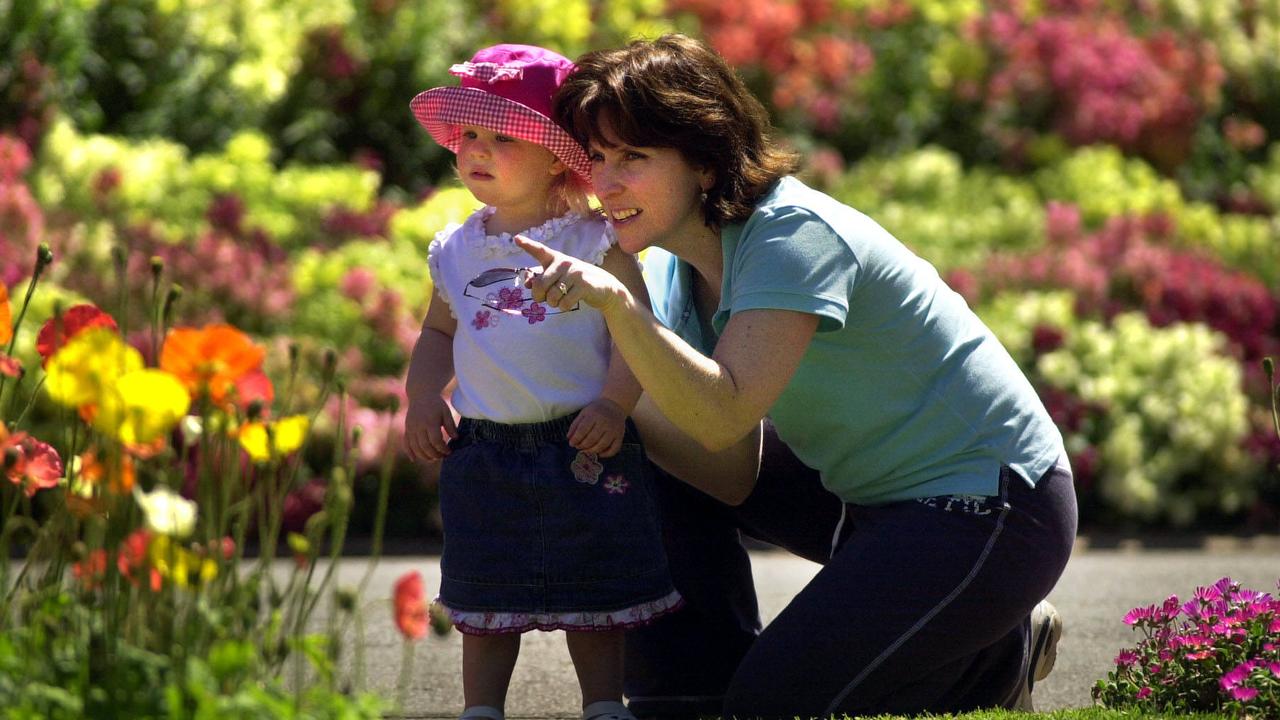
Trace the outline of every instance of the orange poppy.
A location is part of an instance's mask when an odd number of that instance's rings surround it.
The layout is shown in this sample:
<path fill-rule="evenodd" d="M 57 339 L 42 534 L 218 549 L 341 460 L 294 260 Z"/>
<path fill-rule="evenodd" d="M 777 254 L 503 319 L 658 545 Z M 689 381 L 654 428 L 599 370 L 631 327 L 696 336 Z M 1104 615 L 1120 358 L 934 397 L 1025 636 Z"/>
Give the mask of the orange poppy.
<path fill-rule="evenodd" d="M 400 578 L 394 586 L 394 611 L 396 624 L 401 633 L 409 640 L 418 640 L 425 636 L 428 628 L 429 618 L 428 608 L 424 598 L 424 584 L 421 574 L 417 571 L 410 571 Z"/>
<path fill-rule="evenodd" d="M 12 339 L 13 335 L 12 319 L 7 287 L 0 281 L 0 345 L 8 344 Z M 12 377 L 19 377 L 21 373 L 21 363 L 0 349 L 0 374 Z"/>
<path fill-rule="evenodd" d="M 118 331 L 116 320 L 93 304 L 79 304 L 69 308 L 59 316 L 55 316 L 46 321 L 37 335 L 36 348 L 42 359 L 42 366 L 46 366 L 51 356 L 69 340 L 83 330 L 95 327 L 104 327 L 113 331 Z"/>
<path fill-rule="evenodd" d="M 7 286 L 2 282 L 0 282 L 0 344 L 8 344 L 13 337 L 12 318 Z"/>
<path fill-rule="evenodd" d="M 107 487 L 114 493 L 131 493 L 136 478 L 133 459 L 128 455 L 121 455 L 116 463 L 108 466 L 108 459 L 100 458 L 97 450 L 90 449 L 79 455 L 81 464 L 80 469 L 80 478 L 86 482 L 99 485 L 105 482 Z"/>
<path fill-rule="evenodd" d="M 205 394 L 216 404 L 224 405 L 241 380 L 251 373 L 260 370 L 266 351 L 252 342 L 246 334 L 231 325 L 214 324 L 199 328 L 175 328 L 166 337 L 161 353 L 160 368 L 178 377 L 195 398 Z"/>

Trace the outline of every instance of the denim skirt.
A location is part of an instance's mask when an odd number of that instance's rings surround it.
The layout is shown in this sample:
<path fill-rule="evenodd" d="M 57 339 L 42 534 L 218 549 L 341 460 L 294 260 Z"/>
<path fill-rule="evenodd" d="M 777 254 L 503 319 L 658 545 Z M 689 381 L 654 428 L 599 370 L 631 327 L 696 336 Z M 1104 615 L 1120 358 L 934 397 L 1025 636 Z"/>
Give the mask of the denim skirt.
<path fill-rule="evenodd" d="M 442 466 L 439 491 L 444 530 L 440 599 L 458 630 L 471 634 L 522 632 L 535 629 L 608 630 L 645 624 L 681 605 L 672 583 L 662 545 L 651 469 L 629 418 L 621 452 L 607 459 L 572 448 L 565 439 L 575 414 L 543 423 L 507 424 L 463 418 Z"/>

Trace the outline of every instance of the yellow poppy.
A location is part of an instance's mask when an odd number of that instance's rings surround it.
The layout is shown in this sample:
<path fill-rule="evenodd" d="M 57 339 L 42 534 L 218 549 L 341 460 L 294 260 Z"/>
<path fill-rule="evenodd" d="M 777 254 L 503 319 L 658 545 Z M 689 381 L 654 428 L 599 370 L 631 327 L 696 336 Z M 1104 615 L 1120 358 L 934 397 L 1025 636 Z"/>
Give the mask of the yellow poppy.
<path fill-rule="evenodd" d="M 190 405 L 190 397 L 184 385 L 170 373 L 153 369 L 143 369 L 120 375 L 112 388 L 104 392 L 92 424 L 98 430 L 117 439 L 127 447 L 145 446 L 164 438 L 185 415 Z"/>
<path fill-rule="evenodd" d="M 269 423 L 270 433 L 267 425 L 261 422 L 248 423 L 240 427 L 238 435 L 241 446 L 255 461 L 262 462 L 291 453 L 300 448 L 306 437 L 309 426 L 309 419 L 303 415 L 294 415 Z M 269 434 L 271 439 L 270 448 L 268 442 Z"/>
<path fill-rule="evenodd" d="M 217 578 L 217 564 L 214 559 L 200 556 L 175 542 L 165 535 L 158 535 L 152 541 L 148 550 L 148 557 L 152 566 L 162 577 L 170 580 L 180 587 L 187 587 L 207 583 Z"/>
<path fill-rule="evenodd" d="M 109 329 L 98 327 L 85 330 L 71 339 L 52 356 L 46 368 L 45 388 L 51 398 L 60 405 L 75 408 L 99 404 L 106 390 L 113 388 L 120 376 L 143 369 L 145 363 L 141 354 L 122 340 L 118 334 Z"/>

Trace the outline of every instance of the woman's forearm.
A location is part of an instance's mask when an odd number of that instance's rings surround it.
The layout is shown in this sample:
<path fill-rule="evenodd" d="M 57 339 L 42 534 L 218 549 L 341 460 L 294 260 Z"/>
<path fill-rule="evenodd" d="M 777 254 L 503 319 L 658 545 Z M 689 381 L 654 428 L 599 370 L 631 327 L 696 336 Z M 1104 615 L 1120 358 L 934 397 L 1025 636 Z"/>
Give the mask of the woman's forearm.
<path fill-rule="evenodd" d="M 720 363 L 703 355 L 661 324 L 648 310 L 638 305 L 629 293 L 619 293 L 618 301 L 605 311 L 605 317 L 616 346 L 648 396 L 673 425 L 711 451 L 728 447 L 751 431 L 761 418 L 739 398 L 739 389 L 732 374 Z"/>
<path fill-rule="evenodd" d="M 738 505 L 748 497 L 753 489 L 759 472 L 762 434 L 759 425 L 740 440 L 727 448 L 717 452 L 710 452 L 673 424 L 657 407 L 648 395 L 643 395 L 632 414 L 643 441 L 646 453 L 654 463 L 673 476 L 729 505 Z"/>

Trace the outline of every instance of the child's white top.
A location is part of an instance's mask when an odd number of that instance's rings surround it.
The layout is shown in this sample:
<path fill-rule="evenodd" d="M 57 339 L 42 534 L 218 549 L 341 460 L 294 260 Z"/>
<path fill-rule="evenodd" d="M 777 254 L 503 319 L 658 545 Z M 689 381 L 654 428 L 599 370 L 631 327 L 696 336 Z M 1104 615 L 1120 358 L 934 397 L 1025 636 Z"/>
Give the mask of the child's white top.
<path fill-rule="evenodd" d="M 429 246 L 428 263 L 435 290 L 458 322 L 452 345 L 457 387 L 451 400 L 461 416 L 507 423 L 542 422 L 566 415 L 598 398 L 604 386 L 610 354 L 610 339 L 602 314 L 584 303 L 566 312 L 533 301 L 524 281 L 541 267 L 513 242 L 511 234 L 487 235 L 484 222 L 495 210 L 488 206 L 472 214 L 462 225 L 450 224 Z M 614 240 L 611 229 L 602 218 L 571 213 L 521 233 L 561 252 L 599 265 Z"/>

